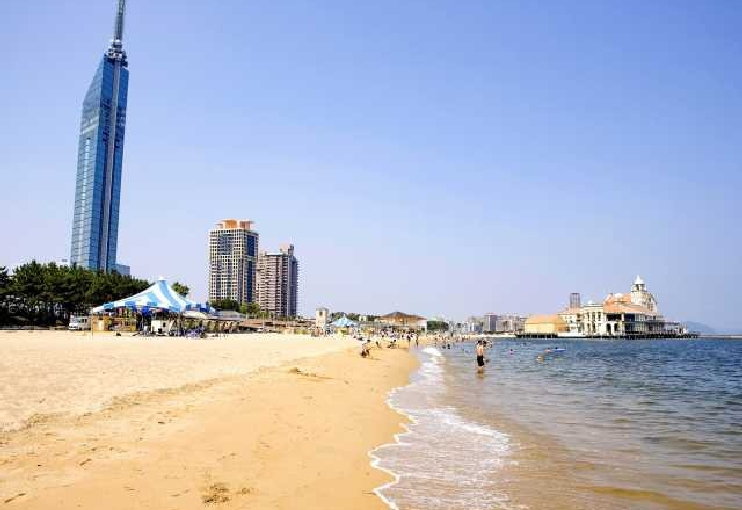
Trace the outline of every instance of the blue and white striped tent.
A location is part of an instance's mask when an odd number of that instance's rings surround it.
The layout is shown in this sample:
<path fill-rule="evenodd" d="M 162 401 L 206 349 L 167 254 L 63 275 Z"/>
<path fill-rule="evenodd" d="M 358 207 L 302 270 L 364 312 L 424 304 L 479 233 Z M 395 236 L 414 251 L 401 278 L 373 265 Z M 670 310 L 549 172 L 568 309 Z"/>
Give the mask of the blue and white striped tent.
<path fill-rule="evenodd" d="M 174 313 L 182 313 L 188 311 L 199 311 L 208 313 L 211 310 L 206 306 L 183 297 L 172 289 L 172 288 L 162 276 L 158 281 L 147 289 L 139 293 L 127 298 L 107 303 L 92 310 L 93 314 L 106 312 L 119 308 L 127 308 L 140 310 L 157 309 L 168 311 Z"/>
<path fill-rule="evenodd" d="M 335 321 L 331 323 L 331 325 L 337 328 L 342 328 L 357 327 L 358 325 L 357 323 L 351 320 L 346 316 L 342 316 L 344 317 L 338 319 Z"/>

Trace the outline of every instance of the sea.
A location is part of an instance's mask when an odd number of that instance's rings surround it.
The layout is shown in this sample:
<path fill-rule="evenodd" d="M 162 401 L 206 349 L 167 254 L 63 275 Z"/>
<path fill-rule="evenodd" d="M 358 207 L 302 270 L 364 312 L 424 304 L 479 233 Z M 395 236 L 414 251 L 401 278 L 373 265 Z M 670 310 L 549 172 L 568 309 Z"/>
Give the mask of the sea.
<path fill-rule="evenodd" d="M 664 340 L 544 340 L 493 339 L 484 373 L 476 372 L 474 343 L 461 343 L 415 350 L 421 364 L 408 385 L 392 391 L 388 404 L 410 419 L 405 431 L 393 442 L 371 451 L 373 465 L 392 474 L 393 480 L 375 491 L 394 510 L 584 509 L 695 510 L 742 509 L 742 342 L 712 339 Z"/>

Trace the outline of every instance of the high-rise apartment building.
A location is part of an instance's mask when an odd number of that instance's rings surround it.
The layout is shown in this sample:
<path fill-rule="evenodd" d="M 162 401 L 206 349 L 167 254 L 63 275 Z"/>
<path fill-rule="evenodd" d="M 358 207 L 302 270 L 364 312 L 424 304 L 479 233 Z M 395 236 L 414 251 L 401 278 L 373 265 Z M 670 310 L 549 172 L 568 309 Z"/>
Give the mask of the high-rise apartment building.
<path fill-rule="evenodd" d="M 99 65 L 83 101 L 79 138 L 75 201 L 71 240 L 71 263 L 95 270 L 111 271 L 115 269 L 117 248 L 122 166 L 129 76 L 127 56 L 122 44 L 125 9 L 125 0 L 119 0 L 111 44 Z"/>
<path fill-rule="evenodd" d="M 497 327 L 498 315 L 493 313 L 485 313 L 483 319 L 483 333 L 494 333 L 497 331 Z"/>
<path fill-rule="evenodd" d="M 258 302 L 262 310 L 270 312 L 277 316 L 292 317 L 297 316 L 298 302 L 298 262 L 294 254 L 294 248 L 293 244 L 282 245 L 278 253 L 270 253 L 264 252 L 260 253 L 258 265 Z"/>
<path fill-rule="evenodd" d="M 225 219 L 216 224 L 209 232 L 209 301 L 227 299 L 234 300 L 240 303 L 247 303 L 256 301 L 256 279 L 259 235 L 253 228 L 253 222 L 248 220 Z"/>

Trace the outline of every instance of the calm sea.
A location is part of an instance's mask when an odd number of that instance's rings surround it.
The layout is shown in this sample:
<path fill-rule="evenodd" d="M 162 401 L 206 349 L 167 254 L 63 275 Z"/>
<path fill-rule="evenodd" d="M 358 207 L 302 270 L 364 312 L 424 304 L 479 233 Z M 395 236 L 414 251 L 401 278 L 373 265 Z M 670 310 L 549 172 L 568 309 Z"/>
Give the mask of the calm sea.
<path fill-rule="evenodd" d="M 392 392 L 390 404 L 413 419 L 408 432 L 400 435 L 396 442 L 373 451 L 374 464 L 396 475 L 397 481 L 376 490 L 392 507 L 400 510 L 569 509 L 737 509 L 742 509 L 742 342 L 700 339 L 656 341 L 523 341 L 497 340 L 487 355 L 490 361 L 483 375 L 475 373 L 473 344 L 453 344 L 450 349 L 426 348 L 417 352 L 422 364 L 409 385 Z M 559 346 L 566 351 L 539 357 L 545 348 Z"/>

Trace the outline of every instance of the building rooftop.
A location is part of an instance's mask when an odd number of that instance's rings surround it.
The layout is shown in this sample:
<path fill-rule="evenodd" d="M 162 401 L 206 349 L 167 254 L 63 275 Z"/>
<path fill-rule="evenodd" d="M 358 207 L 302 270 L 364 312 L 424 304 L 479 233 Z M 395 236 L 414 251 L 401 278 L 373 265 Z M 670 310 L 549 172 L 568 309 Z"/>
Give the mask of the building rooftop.
<path fill-rule="evenodd" d="M 411 314 L 406 314 L 398 311 L 387 314 L 380 317 L 381 320 L 423 320 L 426 318 L 417 315 Z"/>
<path fill-rule="evenodd" d="M 562 323 L 564 322 L 561 317 L 557 314 L 548 314 L 546 315 L 532 315 L 526 319 L 526 324 L 530 325 L 537 324 L 545 324 Z"/>
<path fill-rule="evenodd" d="M 252 230 L 254 223 L 256 223 L 251 220 L 224 219 L 216 223 L 214 229 L 241 229 Z"/>

